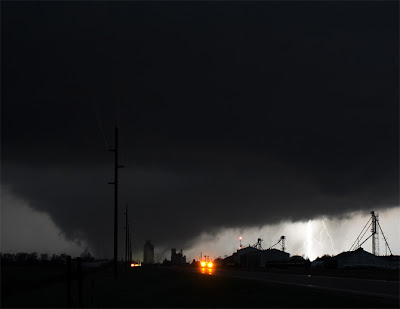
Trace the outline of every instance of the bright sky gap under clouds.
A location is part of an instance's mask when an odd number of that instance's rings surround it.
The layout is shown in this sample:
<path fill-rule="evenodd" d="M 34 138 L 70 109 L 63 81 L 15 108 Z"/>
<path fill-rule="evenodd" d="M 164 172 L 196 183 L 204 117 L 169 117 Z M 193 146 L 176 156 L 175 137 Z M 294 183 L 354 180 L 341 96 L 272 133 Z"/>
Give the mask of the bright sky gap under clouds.
<path fill-rule="evenodd" d="M 348 251 L 356 238 L 370 217 L 367 212 L 356 212 L 348 214 L 344 219 L 331 219 L 324 217 L 302 222 L 287 222 L 283 221 L 277 224 L 246 228 L 226 228 L 214 233 L 204 233 L 192 241 L 195 245 L 182 248 L 189 261 L 196 259 L 202 254 L 217 257 L 229 256 L 239 248 L 239 236 L 243 236 L 242 245 L 244 246 L 256 244 L 258 238 L 263 239 L 262 246 L 266 249 L 277 242 L 281 236 L 286 236 L 286 251 L 293 255 L 302 255 L 312 260 L 325 254 L 334 255 L 344 251 Z M 2 237 L 1 252 L 33 252 L 54 254 L 66 253 L 76 256 L 83 252 L 86 248 L 99 257 L 104 257 L 104 252 L 96 252 L 84 238 L 72 240 L 68 240 L 54 223 L 48 214 L 34 210 L 24 200 L 15 197 L 3 188 L 2 197 L 1 230 Z M 378 211 L 381 225 L 394 255 L 400 255 L 400 244 L 396 241 L 400 236 L 400 229 L 398 225 L 398 219 L 400 215 L 400 207 Z M 170 258 L 170 249 L 156 244 L 155 251 L 155 257 L 160 263 L 165 258 Z M 142 260 L 142 243 L 134 243 L 135 250 L 134 257 Z M 380 235 L 380 254 L 384 256 L 386 252 L 382 235 Z M 371 241 L 367 241 L 363 246 L 365 250 L 371 252 Z"/>

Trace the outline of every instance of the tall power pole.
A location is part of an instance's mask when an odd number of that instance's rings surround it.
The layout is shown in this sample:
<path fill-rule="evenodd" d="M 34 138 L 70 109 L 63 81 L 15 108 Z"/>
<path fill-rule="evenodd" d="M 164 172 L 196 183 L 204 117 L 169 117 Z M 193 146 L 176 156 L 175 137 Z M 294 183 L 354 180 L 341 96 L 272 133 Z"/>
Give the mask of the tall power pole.
<path fill-rule="evenodd" d="M 114 186 L 114 279 L 118 279 L 118 269 L 117 271 L 118 264 L 118 260 L 117 262 L 118 256 L 118 168 L 122 168 L 123 166 L 122 165 L 118 165 L 118 127 L 115 127 L 115 145 L 114 149 L 110 149 L 110 151 L 113 151 L 115 155 L 114 174 L 114 182 L 109 182 L 109 184 L 113 184 Z"/>
<path fill-rule="evenodd" d="M 132 263 L 132 243 L 130 234 L 129 225 L 128 223 L 128 238 L 129 242 L 128 240 L 129 254 L 128 254 L 129 256 L 129 263 Z"/>
<path fill-rule="evenodd" d="M 126 263 L 125 267 L 127 270 L 128 264 L 128 248 L 129 244 L 128 243 L 129 239 L 128 232 L 129 234 L 128 217 L 128 204 L 126 204 L 126 209 L 125 214 L 124 212 L 126 218 L 125 223 L 126 224 L 125 227 L 125 265 Z"/>

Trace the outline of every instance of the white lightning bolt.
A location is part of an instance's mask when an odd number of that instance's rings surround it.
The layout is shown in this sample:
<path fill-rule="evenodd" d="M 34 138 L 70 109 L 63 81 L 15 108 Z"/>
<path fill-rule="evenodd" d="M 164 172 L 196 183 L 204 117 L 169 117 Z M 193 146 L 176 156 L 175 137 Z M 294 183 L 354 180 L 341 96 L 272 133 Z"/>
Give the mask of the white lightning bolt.
<path fill-rule="evenodd" d="M 327 234 L 331 242 L 331 246 L 333 250 L 335 253 L 336 255 L 337 253 L 338 252 L 334 249 L 332 237 L 330 235 L 326 226 L 325 225 L 324 221 L 322 219 L 323 227 L 324 225 L 324 230 L 326 230 L 326 234 Z"/>
<path fill-rule="evenodd" d="M 312 221 L 310 220 L 309 219 L 306 229 L 306 240 L 303 245 L 303 247 L 299 250 L 304 250 L 305 248 L 306 253 L 306 255 L 311 261 L 314 257 L 314 255 L 312 251 L 313 244 L 312 225 L 311 226 Z"/>
<path fill-rule="evenodd" d="M 320 235 L 319 244 L 321 248 L 322 249 L 323 249 L 322 244 L 322 234 L 326 229 L 326 227 L 323 223 L 324 227 L 320 232 Z"/>
<path fill-rule="evenodd" d="M 324 228 L 320 231 L 319 236 L 320 234 L 319 240 L 313 236 L 313 240 L 318 244 L 321 249 L 323 249 L 322 240 L 323 236 L 322 233 L 326 230 L 326 226 L 324 224 Z"/>
<path fill-rule="evenodd" d="M 312 261 L 315 257 L 316 252 L 313 252 L 313 247 L 314 245 L 318 245 L 322 250 L 323 248 L 323 240 L 324 236 L 323 233 L 325 232 L 328 237 L 329 237 L 331 245 L 333 251 L 337 254 L 337 252 L 334 247 L 333 244 L 333 240 L 323 220 L 321 220 L 323 227 L 321 231 L 319 233 L 319 239 L 318 239 L 313 235 L 312 226 L 312 220 L 309 220 L 306 229 L 306 240 L 303 244 L 302 248 L 299 250 L 304 250 L 307 257 Z"/>

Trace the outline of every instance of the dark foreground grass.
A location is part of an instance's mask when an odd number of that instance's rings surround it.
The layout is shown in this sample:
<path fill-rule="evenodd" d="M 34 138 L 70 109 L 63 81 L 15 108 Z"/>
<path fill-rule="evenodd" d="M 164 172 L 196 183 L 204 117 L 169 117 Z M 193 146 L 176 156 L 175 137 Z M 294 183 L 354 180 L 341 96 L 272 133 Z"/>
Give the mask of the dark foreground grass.
<path fill-rule="evenodd" d="M 348 269 L 336 269 L 314 268 L 305 269 L 304 267 L 269 267 L 261 269 L 257 270 L 269 273 L 289 274 L 302 275 L 323 276 L 330 277 L 350 278 L 363 279 L 378 280 L 395 281 L 399 281 L 400 277 L 400 269 L 393 270 L 370 268 Z"/>
<path fill-rule="evenodd" d="M 12 295 L 21 291 L 27 291 L 41 287 L 49 286 L 49 283 L 60 282 L 65 282 L 65 272 L 66 268 L 65 265 L 32 265 L 28 266 L 1 266 L 1 282 L 2 280 L 1 290 L 2 294 Z"/>
<path fill-rule="evenodd" d="M 160 307 L 179 308 L 201 307 L 210 308 L 222 307 L 267 308 L 281 307 L 332 308 L 366 308 L 399 307 L 398 301 L 385 300 L 367 297 L 321 291 L 306 287 L 282 286 L 256 281 L 241 279 L 232 279 L 210 275 L 204 275 L 199 272 L 191 272 L 181 269 L 170 269 L 162 268 L 140 268 L 132 269 L 127 273 L 121 273 L 118 282 L 114 281 L 111 269 L 100 271 L 96 273 L 87 275 L 84 280 L 83 300 L 84 307 L 103 308 L 130 307 L 149 308 Z M 54 282 L 48 286 L 21 292 L 9 297 L 2 295 L 2 307 L 49 307 L 53 308 L 66 307 L 66 288 L 64 282 Z M 75 282 L 73 287 L 74 301 L 75 307 L 77 304 L 77 290 Z"/>

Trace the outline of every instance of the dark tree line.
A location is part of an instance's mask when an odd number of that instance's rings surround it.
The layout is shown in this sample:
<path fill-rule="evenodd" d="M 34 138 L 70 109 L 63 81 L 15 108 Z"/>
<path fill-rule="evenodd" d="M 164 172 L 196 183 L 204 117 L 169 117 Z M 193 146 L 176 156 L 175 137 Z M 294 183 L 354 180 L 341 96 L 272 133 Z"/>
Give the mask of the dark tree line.
<path fill-rule="evenodd" d="M 67 260 L 68 256 L 67 254 L 63 253 L 59 255 L 58 254 L 54 254 L 51 256 L 45 253 L 40 254 L 39 256 L 37 252 L 28 253 L 20 252 L 15 254 L 9 253 L 0 253 L 1 265 L 16 265 L 20 266 L 25 265 L 56 265 L 65 264 Z M 95 261 L 95 258 L 88 252 L 86 251 L 80 255 L 83 262 L 90 262 Z"/>

